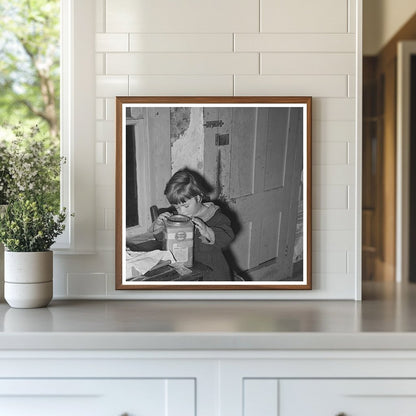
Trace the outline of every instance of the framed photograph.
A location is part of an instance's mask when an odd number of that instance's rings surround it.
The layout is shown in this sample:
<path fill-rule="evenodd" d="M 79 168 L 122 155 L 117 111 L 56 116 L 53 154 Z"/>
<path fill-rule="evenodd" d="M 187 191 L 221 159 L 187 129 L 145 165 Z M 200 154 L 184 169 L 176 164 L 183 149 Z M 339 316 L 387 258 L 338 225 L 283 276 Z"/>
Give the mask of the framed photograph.
<path fill-rule="evenodd" d="M 311 137 L 312 97 L 116 97 L 116 289 L 153 290 L 311 290 Z"/>

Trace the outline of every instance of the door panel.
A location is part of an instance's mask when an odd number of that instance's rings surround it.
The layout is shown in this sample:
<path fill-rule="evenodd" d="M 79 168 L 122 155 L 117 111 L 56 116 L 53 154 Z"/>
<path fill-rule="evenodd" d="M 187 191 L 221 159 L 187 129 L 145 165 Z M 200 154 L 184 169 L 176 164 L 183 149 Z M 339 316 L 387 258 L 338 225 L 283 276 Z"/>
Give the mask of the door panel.
<path fill-rule="evenodd" d="M 250 239 L 248 244 L 242 244 L 240 235 L 231 246 L 239 267 L 243 270 L 253 269 L 263 263 L 273 261 L 275 265 L 272 275 L 261 276 L 265 280 L 279 280 L 290 277 L 292 273 L 293 244 L 295 236 L 298 195 L 302 168 L 302 110 L 293 108 L 234 108 L 231 139 L 230 195 L 225 196 L 243 224 L 245 237 Z M 246 234 L 250 227 L 250 237 Z"/>

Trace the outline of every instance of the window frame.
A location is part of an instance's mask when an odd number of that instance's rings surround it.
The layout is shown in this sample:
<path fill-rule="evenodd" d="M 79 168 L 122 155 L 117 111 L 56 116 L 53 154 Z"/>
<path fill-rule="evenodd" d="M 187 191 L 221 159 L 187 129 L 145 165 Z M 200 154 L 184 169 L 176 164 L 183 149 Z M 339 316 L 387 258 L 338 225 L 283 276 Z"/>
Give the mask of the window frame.
<path fill-rule="evenodd" d="M 61 0 L 61 85 L 60 89 L 61 115 L 61 154 L 66 160 L 61 173 L 61 206 L 66 207 L 68 215 L 66 222 L 66 228 L 63 234 L 59 236 L 52 248 L 56 252 L 60 254 L 86 254 L 95 252 L 95 107 L 96 100 L 95 93 L 95 0 Z"/>

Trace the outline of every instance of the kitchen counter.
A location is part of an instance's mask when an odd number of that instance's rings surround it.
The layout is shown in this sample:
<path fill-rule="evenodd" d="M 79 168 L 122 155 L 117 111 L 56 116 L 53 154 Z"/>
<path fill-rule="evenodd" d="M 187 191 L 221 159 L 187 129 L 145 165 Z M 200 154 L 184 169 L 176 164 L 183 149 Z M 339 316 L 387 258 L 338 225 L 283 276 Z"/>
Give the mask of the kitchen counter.
<path fill-rule="evenodd" d="M 416 350 L 416 285 L 400 284 L 365 283 L 363 287 L 363 301 L 182 301 L 139 301 L 59 300 L 53 301 L 48 308 L 27 310 L 10 308 L 4 303 L 0 304 L 0 350 L 87 350 L 276 350 L 334 349 L 363 350 Z"/>

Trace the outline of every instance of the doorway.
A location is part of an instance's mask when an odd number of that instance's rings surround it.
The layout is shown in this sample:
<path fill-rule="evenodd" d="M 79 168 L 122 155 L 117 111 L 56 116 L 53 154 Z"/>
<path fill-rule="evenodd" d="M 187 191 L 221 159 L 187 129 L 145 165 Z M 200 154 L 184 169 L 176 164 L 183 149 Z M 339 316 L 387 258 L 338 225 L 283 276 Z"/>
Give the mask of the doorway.
<path fill-rule="evenodd" d="M 402 19 L 387 12 L 394 2 L 387 1 L 384 8 L 379 8 L 377 3 L 372 0 L 363 0 L 363 29 L 364 37 L 363 48 L 364 52 L 363 63 L 363 154 L 362 167 L 363 171 L 362 254 L 362 280 L 396 281 L 409 280 L 410 256 L 408 255 L 411 243 L 416 248 L 416 242 L 410 242 L 410 235 L 409 231 L 410 221 L 409 210 L 416 208 L 410 206 L 410 176 L 414 177 L 415 173 L 410 174 L 410 135 L 407 139 L 409 144 L 406 148 L 401 141 L 403 126 L 410 130 L 410 116 L 407 122 L 402 119 L 409 104 L 404 104 L 400 98 L 400 91 L 406 90 L 410 101 L 410 84 L 402 88 L 400 82 L 403 77 L 403 69 L 400 65 L 400 43 L 416 41 L 416 15 L 414 6 L 400 4 L 393 7 L 401 7 Z M 390 28 L 397 27 L 396 32 L 386 30 L 387 22 Z M 405 16 L 409 16 L 407 22 Z"/>
<path fill-rule="evenodd" d="M 403 41 L 398 43 L 397 64 L 397 179 L 397 193 L 396 197 L 397 213 L 396 256 L 397 260 L 396 275 L 396 280 L 416 282 L 416 258 L 408 253 L 414 253 L 416 248 L 416 219 L 414 214 L 416 209 L 416 164 L 410 162 L 416 160 L 416 87 L 416 41 Z"/>

